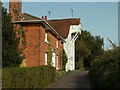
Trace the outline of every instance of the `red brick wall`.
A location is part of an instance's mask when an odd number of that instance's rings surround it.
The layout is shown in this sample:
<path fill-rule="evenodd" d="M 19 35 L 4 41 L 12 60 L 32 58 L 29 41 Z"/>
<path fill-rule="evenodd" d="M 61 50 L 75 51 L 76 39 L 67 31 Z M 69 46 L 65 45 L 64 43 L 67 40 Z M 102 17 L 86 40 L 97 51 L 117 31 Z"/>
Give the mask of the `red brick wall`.
<path fill-rule="evenodd" d="M 23 23 L 22 27 L 25 34 L 26 42 L 26 47 L 23 51 L 24 56 L 25 54 L 25 59 L 28 67 L 36 66 L 45 65 L 45 53 L 48 52 L 48 43 L 45 42 L 45 31 L 46 33 L 45 27 L 41 24 L 26 24 L 28 23 L 24 24 Z M 58 39 L 58 49 L 56 46 L 56 40 L 57 40 L 56 36 L 49 31 L 47 32 L 50 39 L 52 45 L 52 49 L 55 49 L 56 53 L 56 61 L 57 59 L 57 54 L 58 56 L 58 61 L 59 65 L 58 63 L 59 70 L 61 68 L 60 55 L 60 51 L 61 47 L 60 49 L 61 45 L 63 48 L 63 46 L 60 39 Z M 17 32 L 15 33 L 18 33 L 18 31 L 20 27 L 20 26 L 19 24 L 13 26 L 16 26 L 16 30 Z M 20 36 L 18 35 L 17 35 L 18 37 Z M 22 45 L 21 43 L 20 46 Z M 57 63 L 56 64 L 57 66 Z"/>
<path fill-rule="evenodd" d="M 25 33 L 26 39 L 26 48 L 24 50 L 25 57 L 27 64 L 27 66 L 31 67 L 32 66 L 39 66 L 40 64 L 40 54 L 39 56 L 40 50 L 40 46 L 39 48 L 40 44 L 40 37 L 39 39 L 40 35 L 40 28 L 38 24 L 26 24 L 28 25 L 23 25 L 23 29 Z"/>
<path fill-rule="evenodd" d="M 40 65 L 45 65 L 45 52 L 49 51 L 48 50 L 47 45 L 45 43 L 45 28 L 40 26 L 40 38 L 39 36 L 40 40 Z"/>

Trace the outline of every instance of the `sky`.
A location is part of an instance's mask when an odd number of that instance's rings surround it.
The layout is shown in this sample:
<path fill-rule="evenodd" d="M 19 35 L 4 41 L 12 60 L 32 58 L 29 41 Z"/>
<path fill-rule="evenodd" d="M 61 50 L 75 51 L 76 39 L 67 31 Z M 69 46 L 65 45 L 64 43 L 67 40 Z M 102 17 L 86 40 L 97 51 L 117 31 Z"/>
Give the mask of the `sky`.
<path fill-rule="evenodd" d="M 100 37 L 104 38 L 104 49 L 111 48 L 110 44 L 108 40 L 108 38 L 113 42 L 117 44 L 118 44 L 118 3 L 116 2 L 23 2 L 22 5 L 22 12 L 25 13 L 25 12 L 39 17 L 47 15 L 48 17 L 48 19 L 56 19 L 72 18 L 72 14 L 71 9 L 73 9 L 73 18 L 80 18 L 81 20 L 82 28 L 85 30 L 89 31 L 94 36 L 102 36 Z M 8 2 L 4 2 L 3 4 L 8 10 Z M 48 9 L 51 12 L 50 17 L 51 18 L 49 18 Z"/>

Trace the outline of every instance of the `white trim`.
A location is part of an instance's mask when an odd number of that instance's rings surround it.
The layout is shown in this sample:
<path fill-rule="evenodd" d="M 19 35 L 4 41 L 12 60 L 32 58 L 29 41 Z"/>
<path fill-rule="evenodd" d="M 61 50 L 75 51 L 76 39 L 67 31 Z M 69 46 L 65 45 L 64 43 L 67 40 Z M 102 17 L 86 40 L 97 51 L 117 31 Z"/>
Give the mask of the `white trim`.
<path fill-rule="evenodd" d="M 54 52 L 52 52 L 52 66 L 55 67 L 56 67 L 56 61 L 55 63 L 56 57 L 56 53 Z"/>
<path fill-rule="evenodd" d="M 48 43 L 49 43 L 48 40 L 48 34 L 49 33 L 45 32 L 45 42 Z"/>
<path fill-rule="evenodd" d="M 56 48 L 59 48 L 59 43 L 57 38 L 56 41 Z"/>
<path fill-rule="evenodd" d="M 47 61 L 48 55 L 49 54 L 45 53 L 45 65 L 47 65 Z"/>
<path fill-rule="evenodd" d="M 58 56 L 57 54 L 56 61 L 56 68 L 58 71 L 59 67 Z"/>

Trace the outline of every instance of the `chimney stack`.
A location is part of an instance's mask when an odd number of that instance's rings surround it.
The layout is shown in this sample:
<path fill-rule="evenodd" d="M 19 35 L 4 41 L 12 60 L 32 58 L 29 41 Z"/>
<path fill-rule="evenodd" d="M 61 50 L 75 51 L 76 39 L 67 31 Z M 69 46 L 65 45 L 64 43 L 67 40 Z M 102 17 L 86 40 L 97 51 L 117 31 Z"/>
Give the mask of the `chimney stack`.
<path fill-rule="evenodd" d="M 47 16 L 45 16 L 45 20 L 47 20 Z"/>
<path fill-rule="evenodd" d="M 12 20 L 13 21 L 20 21 L 22 18 L 22 0 L 9 0 L 9 13 L 11 14 Z"/>

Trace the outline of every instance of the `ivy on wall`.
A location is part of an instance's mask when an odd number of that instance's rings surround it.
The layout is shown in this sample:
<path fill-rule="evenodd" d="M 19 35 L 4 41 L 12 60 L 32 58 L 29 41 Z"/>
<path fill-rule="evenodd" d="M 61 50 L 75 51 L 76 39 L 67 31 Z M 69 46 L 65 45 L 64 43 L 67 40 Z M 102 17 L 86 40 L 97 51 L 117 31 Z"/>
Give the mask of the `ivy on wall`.
<path fill-rule="evenodd" d="M 20 39 L 22 42 L 22 44 L 23 48 L 22 46 L 23 49 L 26 48 L 26 37 L 22 27 L 21 25 L 18 33 L 19 37 L 20 35 Z"/>
<path fill-rule="evenodd" d="M 60 47 L 60 60 L 61 70 L 62 68 L 62 47 Z"/>
<path fill-rule="evenodd" d="M 21 25 L 18 32 L 19 38 L 20 43 L 21 41 L 21 45 L 19 49 L 21 50 L 19 50 L 21 54 L 22 58 L 23 56 L 22 64 L 21 62 L 20 67 L 26 67 L 27 65 L 25 59 L 25 54 L 24 56 L 23 51 L 26 47 L 27 42 L 26 44 L 26 40 L 25 31 L 24 33 L 23 29 Z"/>
<path fill-rule="evenodd" d="M 52 65 L 52 46 L 51 41 L 49 35 L 48 38 L 47 38 L 49 43 L 48 44 L 48 65 Z"/>

